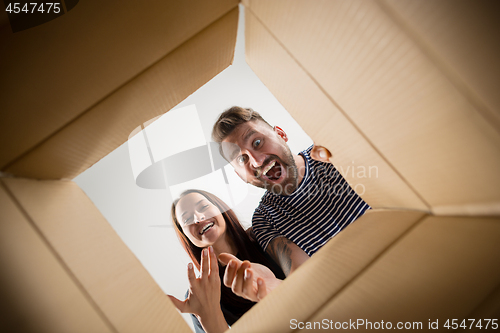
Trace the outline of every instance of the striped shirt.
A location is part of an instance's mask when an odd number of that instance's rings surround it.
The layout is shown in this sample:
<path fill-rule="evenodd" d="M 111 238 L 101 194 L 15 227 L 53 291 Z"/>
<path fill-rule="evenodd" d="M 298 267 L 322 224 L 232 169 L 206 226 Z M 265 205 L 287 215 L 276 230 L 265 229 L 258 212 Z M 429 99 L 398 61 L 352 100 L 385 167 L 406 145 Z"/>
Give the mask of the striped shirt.
<path fill-rule="evenodd" d="M 304 157 L 306 169 L 305 174 L 298 188 L 289 196 L 278 195 L 268 191 L 263 196 L 259 205 L 255 210 L 252 220 L 253 231 L 264 251 L 273 239 L 284 236 L 300 247 L 310 256 L 316 252 L 333 237 L 363 214 L 370 207 L 350 186 L 338 171 L 333 164 L 314 160 L 310 155 L 313 145 L 300 153 Z"/>

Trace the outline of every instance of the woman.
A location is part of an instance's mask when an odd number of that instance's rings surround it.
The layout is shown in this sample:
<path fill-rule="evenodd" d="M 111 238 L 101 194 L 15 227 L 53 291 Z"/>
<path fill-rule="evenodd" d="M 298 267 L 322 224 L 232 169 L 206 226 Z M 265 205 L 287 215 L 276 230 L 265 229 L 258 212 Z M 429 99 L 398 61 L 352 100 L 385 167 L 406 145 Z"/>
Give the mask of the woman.
<path fill-rule="evenodd" d="M 199 190 L 187 190 L 181 194 L 180 198 L 173 203 L 171 212 L 176 232 L 182 245 L 202 275 L 196 279 L 192 264 L 188 264 L 188 276 L 190 284 L 190 289 L 186 300 L 182 301 L 170 296 L 175 305 L 181 312 L 195 314 L 207 333 L 224 331 L 256 303 L 235 295 L 230 288 L 220 284 L 224 276 L 224 270 L 217 260 L 218 256 L 223 253 L 224 261 L 229 262 L 227 270 L 233 272 L 237 262 L 228 259 L 234 256 L 242 260 L 249 260 L 241 267 L 248 267 L 244 274 L 266 277 L 267 284 L 267 290 L 273 289 L 285 276 L 281 270 L 262 250 L 256 241 L 250 228 L 248 233 L 243 229 L 233 211 L 221 200 L 213 194 Z M 264 279 L 258 278 L 255 290 L 262 290 Z M 275 285 L 270 285 L 269 281 L 275 281 Z M 199 326 L 194 316 L 195 326 Z M 237 289 L 243 286 L 232 286 Z"/>

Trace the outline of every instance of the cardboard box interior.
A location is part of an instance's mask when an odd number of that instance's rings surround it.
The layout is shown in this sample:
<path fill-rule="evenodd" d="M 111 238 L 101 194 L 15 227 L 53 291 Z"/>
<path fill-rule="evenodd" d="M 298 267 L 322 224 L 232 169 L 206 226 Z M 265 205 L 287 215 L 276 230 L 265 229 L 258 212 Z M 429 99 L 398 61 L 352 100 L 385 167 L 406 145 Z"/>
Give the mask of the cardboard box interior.
<path fill-rule="evenodd" d="M 498 89 L 500 76 L 497 5 L 487 1 L 324 1 L 246 0 L 246 57 L 250 66 L 314 141 L 331 149 L 332 161 L 374 209 L 336 237 L 270 295 L 241 318 L 231 330 L 250 332 L 291 332 L 290 319 L 305 321 L 364 319 L 375 321 L 421 321 L 426 325 L 428 319 L 496 317 L 500 314 L 500 119 Z M 1 67 L 1 169 L 4 174 L 0 189 L 0 264 L 3 272 L 0 284 L 3 327 L 52 332 L 83 331 L 87 332 L 190 331 L 181 316 L 77 185 L 68 181 L 127 140 L 129 134 L 137 125 L 169 110 L 231 63 L 237 27 L 237 1 L 193 2 L 168 1 L 149 6 L 84 1 L 56 20 L 4 39 Z"/>

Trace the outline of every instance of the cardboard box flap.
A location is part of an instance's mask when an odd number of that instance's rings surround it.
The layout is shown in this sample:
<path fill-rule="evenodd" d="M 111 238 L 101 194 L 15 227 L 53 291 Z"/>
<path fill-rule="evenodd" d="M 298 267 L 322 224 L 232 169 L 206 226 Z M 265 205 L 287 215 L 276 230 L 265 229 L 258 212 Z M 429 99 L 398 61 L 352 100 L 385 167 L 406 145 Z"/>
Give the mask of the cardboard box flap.
<path fill-rule="evenodd" d="M 439 319 L 439 327 L 441 331 L 447 319 L 457 318 L 459 323 L 465 318 L 484 319 L 488 317 L 471 317 L 480 306 L 486 306 L 480 314 L 489 313 L 485 310 L 498 309 L 498 298 L 492 299 L 500 281 L 500 253 L 497 248 L 500 241 L 500 218 L 441 217 L 428 217 L 401 240 L 354 282 L 330 301 L 324 308 L 308 320 L 315 321 L 330 317 L 336 321 L 342 322 L 351 319 L 358 318 L 373 322 L 391 322 L 395 326 L 397 322 L 420 322 L 427 330 L 429 321 L 434 322 Z M 358 329 L 366 330 L 365 326 Z"/>
<path fill-rule="evenodd" d="M 410 208 L 426 211 L 430 211 L 430 206 L 410 187 L 408 183 L 369 140 L 343 112 L 339 107 L 322 88 L 272 35 L 249 10 L 246 14 L 246 47 L 247 62 L 280 102 L 316 143 L 328 147 L 333 155 L 331 161 L 350 184 L 365 201 L 373 207 Z"/>
<path fill-rule="evenodd" d="M 373 1 L 328 1 L 312 5 L 307 1 L 268 1 L 251 0 L 248 9 L 273 37 L 334 103 L 388 163 L 405 179 L 416 194 L 432 207 L 473 204 L 477 207 L 482 203 L 500 202 L 500 130 L 476 106 L 470 95 L 451 81 L 447 69 L 434 61 L 424 49 L 433 43 L 422 44 L 419 39 L 414 39 L 399 22 Z M 249 63 L 262 62 L 268 55 L 264 55 L 254 62 L 251 58 L 257 51 L 247 47 Z M 498 78 L 493 71 L 484 82 L 497 82 Z M 474 47 L 463 40 L 460 47 Z M 460 67 L 463 63 L 456 61 L 449 65 Z M 265 47 L 256 43 L 251 46 L 257 49 Z M 319 136 L 314 132 L 310 133 L 312 139 Z M 461 23 L 463 17 L 453 17 Z M 460 39 L 460 35 L 448 36 Z M 302 113 L 311 112 L 305 108 Z M 485 105 L 491 102 L 481 101 Z"/>
<path fill-rule="evenodd" d="M 0 317 L 0 326 L 4 332 L 83 332 L 115 332 L 114 328 L 100 310 L 80 287 L 79 283 L 55 254 L 26 217 L 0 181 L 0 269 L 2 273 L 0 277 L 0 306 L 2 313 Z"/>
<path fill-rule="evenodd" d="M 420 212 L 405 211 L 373 210 L 368 212 L 331 240 L 269 295 L 255 306 L 234 324 L 232 329 L 241 332 L 291 332 L 290 319 L 304 321 L 318 311 L 332 297 L 343 290 L 347 286 L 395 242 L 422 219 L 426 215 Z"/>
<path fill-rule="evenodd" d="M 500 131 L 500 95 L 497 90 L 500 85 L 500 44 L 498 40 L 500 7 L 496 1 L 456 1 L 452 0 L 432 1 L 383 0 L 378 3 L 415 40 L 417 40 L 426 53 L 439 67 L 461 93 L 466 95 L 475 108 L 479 112 Z"/>
<path fill-rule="evenodd" d="M 169 299 L 100 213 L 90 200 L 76 184 L 70 181 L 39 181 L 23 179 L 4 179 L 3 181 L 44 238 L 81 286 L 118 332 L 190 332 L 189 328 Z"/>
<path fill-rule="evenodd" d="M 81 1 L 69 12 L 44 24 L 6 36 L 1 49 L 0 106 L 2 121 L 0 127 L 0 140 L 3 148 L 0 157 L 0 165 L 2 169 L 72 122 L 125 84 L 153 66 L 167 55 L 224 15 L 238 6 L 238 0 L 203 1 L 199 0 L 178 1 L 170 0 L 151 3 L 108 1 Z M 236 21 L 224 28 L 234 32 L 234 40 L 225 40 L 227 47 L 219 44 L 218 57 L 231 59 L 235 41 Z M 197 87 L 188 89 L 190 93 L 206 82 L 206 78 L 197 76 L 192 72 L 184 72 L 192 81 L 196 81 Z M 230 60 L 216 69 L 212 60 L 206 59 L 214 73 L 230 64 Z M 190 58 L 186 58 L 186 62 L 197 61 Z M 181 99 L 187 97 L 179 93 Z"/>
<path fill-rule="evenodd" d="M 48 179 L 73 178 L 126 141 L 130 133 L 139 125 L 166 112 L 216 75 L 230 64 L 233 58 L 239 9 L 235 8 L 130 81 L 55 133 L 5 169 L 9 173 L 26 177 Z"/>

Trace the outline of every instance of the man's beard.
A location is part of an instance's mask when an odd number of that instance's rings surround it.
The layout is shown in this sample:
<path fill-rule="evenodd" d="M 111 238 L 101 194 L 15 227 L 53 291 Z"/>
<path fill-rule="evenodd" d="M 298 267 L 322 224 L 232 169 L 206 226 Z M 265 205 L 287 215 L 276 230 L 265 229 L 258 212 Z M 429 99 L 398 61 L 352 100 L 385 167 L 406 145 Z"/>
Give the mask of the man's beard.
<path fill-rule="evenodd" d="M 260 177 L 258 178 L 261 183 L 253 185 L 263 188 L 275 194 L 279 195 L 283 195 L 287 196 L 292 194 L 296 190 L 298 186 L 298 169 L 292 154 L 288 146 L 286 146 L 282 151 L 285 159 L 281 159 L 278 155 L 270 155 L 263 163 L 264 166 L 268 165 L 271 161 L 276 160 L 281 164 L 281 166 L 285 171 L 286 178 L 282 180 L 282 182 L 278 184 L 269 183 L 268 181 L 263 179 Z"/>

